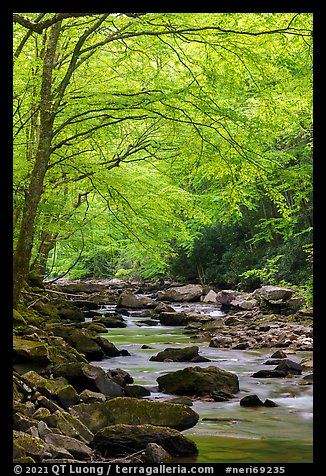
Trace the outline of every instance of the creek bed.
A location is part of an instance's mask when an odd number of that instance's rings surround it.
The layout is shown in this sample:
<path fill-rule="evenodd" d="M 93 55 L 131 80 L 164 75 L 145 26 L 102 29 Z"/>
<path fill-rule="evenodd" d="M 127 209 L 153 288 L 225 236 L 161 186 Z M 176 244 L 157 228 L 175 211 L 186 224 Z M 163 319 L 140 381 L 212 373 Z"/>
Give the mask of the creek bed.
<path fill-rule="evenodd" d="M 271 378 L 259 379 L 251 377 L 252 373 L 270 367 L 263 364 L 275 349 L 243 350 L 210 348 L 207 341 L 199 341 L 184 331 L 183 327 L 139 325 L 139 321 L 144 319 L 131 311 L 130 316 L 126 317 L 127 327 L 110 329 L 104 335 L 119 348 L 127 349 L 131 355 L 115 357 L 91 364 L 100 366 L 104 369 L 121 368 L 129 372 L 134 379 L 134 383 L 147 387 L 151 392 L 150 400 L 166 401 L 175 396 L 159 392 L 156 380 L 160 375 L 190 366 L 199 366 L 204 367 L 215 365 L 225 370 L 233 372 L 239 377 L 240 391 L 235 398 L 225 402 L 210 402 L 200 399 L 194 399 L 192 408 L 201 416 L 196 426 L 182 433 L 196 442 L 200 454 L 194 458 L 176 458 L 175 462 L 211 463 L 215 462 L 288 463 L 294 462 L 307 463 L 312 461 L 312 398 L 313 390 L 312 385 L 304 385 L 299 382 L 307 372 L 292 378 Z M 157 362 L 148 360 L 151 356 L 168 347 L 184 347 L 188 345 L 198 345 L 200 355 L 210 358 L 211 362 L 198 363 L 176 362 Z M 262 401 L 268 398 L 274 401 L 279 406 L 271 408 L 265 407 L 247 408 L 239 406 L 239 399 L 248 394 L 257 394 Z M 193 304 L 192 309 L 218 318 L 224 314 L 208 305 Z M 297 352 L 293 354 L 286 351 L 290 359 L 299 362 L 304 357 L 311 355 L 311 352 Z M 105 315 L 115 310 L 114 306 L 104 306 L 102 310 Z M 189 305 L 172 306 L 177 310 L 189 310 Z M 153 349 L 141 349 L 145 343 Z"/>

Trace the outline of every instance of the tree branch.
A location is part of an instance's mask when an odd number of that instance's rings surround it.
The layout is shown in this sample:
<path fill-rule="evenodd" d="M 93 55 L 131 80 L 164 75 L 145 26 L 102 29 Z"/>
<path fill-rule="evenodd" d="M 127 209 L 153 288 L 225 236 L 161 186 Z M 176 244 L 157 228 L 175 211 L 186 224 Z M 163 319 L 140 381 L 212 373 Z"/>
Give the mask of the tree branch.
<path fill-rule="evenodd" d="M 48 28 L 54 24 L 64 19 L 69 18 L 89 16 L 94 15 L 94 13 L 55 13 L 53 17 L 47 19 L 41 22 L 37 20 L 33 21 L 28 18 L 14 12 L 13 17 L 13 22 L 18 23 L 26 28 L 32 32 L 37 32 L 35 33 L 42 34 L 43 30 Z M 45 15 L 41 13 L 42 17 Z"/>

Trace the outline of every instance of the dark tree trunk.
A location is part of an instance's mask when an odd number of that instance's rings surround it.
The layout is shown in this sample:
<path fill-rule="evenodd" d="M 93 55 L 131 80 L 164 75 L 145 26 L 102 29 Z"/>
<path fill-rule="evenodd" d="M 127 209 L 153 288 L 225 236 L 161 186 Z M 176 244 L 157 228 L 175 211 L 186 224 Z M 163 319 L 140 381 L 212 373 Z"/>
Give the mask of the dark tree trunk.
<path fill-rule="evenodd" d="M 37 211 L 43 191 L 43 184 L 51 152 L 51 146 L 53 126 L 55 111 L 52 110 L 52 78 L 57 46 L 61 25 L 58 23 L 52 27 L 48 40 L 43 62 L 40 110 L 40 135 L 30 182 L 29 187 L 26 193 L 21 225 L 13 262 L 13 294 L 14 308 L 16 308 L 19 301 L 20 294 L 29 271 L 29 265 L 33 242 L 33 236 L 34 224 Z"/>
<path fill-rule="evenodd" d="M 48 258 L 50 252 L 55 246 L 58 233 L 50 233 L 42 232 L 41 243 L 38 250 L 37 255 L 31 267 L 34 271 L 42 277 L 46 276 L 46 269 Z"/>

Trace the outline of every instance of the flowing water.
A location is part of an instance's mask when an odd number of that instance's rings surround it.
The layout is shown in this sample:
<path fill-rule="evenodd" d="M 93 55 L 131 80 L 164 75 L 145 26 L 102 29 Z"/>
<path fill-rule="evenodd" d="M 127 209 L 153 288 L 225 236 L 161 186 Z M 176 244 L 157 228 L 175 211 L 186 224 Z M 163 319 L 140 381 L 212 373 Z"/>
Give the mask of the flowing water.
<path fill-rule="evenodd" d="M 292 378 L 273 378 L 259 379 L 251 377 L 252 373 L 260 369 L 275 368 L 263 364 L 273 352 L 271 349 L 247 350 L 220 349 L 208 347 L 208 342 L 195 339 L 181 327 L 142 325 L 143 317 L 138 317 L 139 312 L 130 311 L 130 316 L 126 317 L 127 327 L 110 329 L 104 335 L 120 349 L 127 349 L 131 355 L 112 358 L 91 364 L 100 366 L 104 369 L 121 368 L 129 372 L 134 379 L 134 383 L 147 387 L 151 392 L 150 400 L 167 401 L 174 396 L 159 392 L 156 380 L 160 375 L 194 365 L 203 367 L 215 365 L 225 370 L 233 372 L 239 377 L 240 391 L 235 398 L 225 402 L 211 402 L 195 399 L 192 408 L 201 416 L 196 426 L 182 433 L 197 443 L 199 454 L 196 458 L 177 458 L 176 462 L 194 462 L 201 463 L 224 462 L 275 463 L 312 462 L 312 385 L 305 385 L 299 382 L 307 372 Z M 198 345 L 200 355 L 210 358 L 211 362 L 197 363 L 155 362 L 148 359 L 168 347 L 184 347 L 188 345 Z M 239 406 L 239 399 L 248 394 L 257 394 L 262 401 L 268 398 L 274 401 L 278 406 L 248 408 Z M 192 305 L 183 305 L 173 306 L 177 311 L 190 310 L 212 315 L 217 319 L 224 314 L 212 306 L 196 303 Z M 297 352 L 292 355 L 288 352 L 289 358 L 298 362 L 311 352 Z M 101 312 L 108 314 L 114 311 L 114 306 L 104 306 Z M 149 345 L 152 349 L 141 349 L 144 344 Z"/>

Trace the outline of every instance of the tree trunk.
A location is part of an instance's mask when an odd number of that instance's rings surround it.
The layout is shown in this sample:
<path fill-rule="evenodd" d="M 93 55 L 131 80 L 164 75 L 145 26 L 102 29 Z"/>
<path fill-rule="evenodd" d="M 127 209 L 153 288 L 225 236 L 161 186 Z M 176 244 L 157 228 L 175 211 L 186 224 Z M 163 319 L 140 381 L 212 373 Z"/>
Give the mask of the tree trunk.
<path fill-rule="evenodd" d="M 29 265 L 33 243 L 33 236 L 34 224 L 37 211 L 43 191 L 43 184 L 51 152 L 51 144 L 54 118 L 55 112 L 52 108 L 52 78 L 56 54 L 56 50 L 60 33 L 61 23 L 57 23 L 52 28 L 48 40 L 43 62 L 40 109 L 40 132 L 33 170 L 32 170 L 30 183 L 26 194 L 20 231 L 14 255 L 13 266 L 13 293 L 14 309 L 18 305 L 20 294 L 29 271 Z"/>
<path fill-rule="evenodd" d="M 55 246 L 58 233 L 50 233 L 42 232 L 41 243 L 38 250 L 37 255 L 31 267 L 36 273 L 42 277 L 46 276 L 46 268 L 48 257 L 50 252 Z"/>

